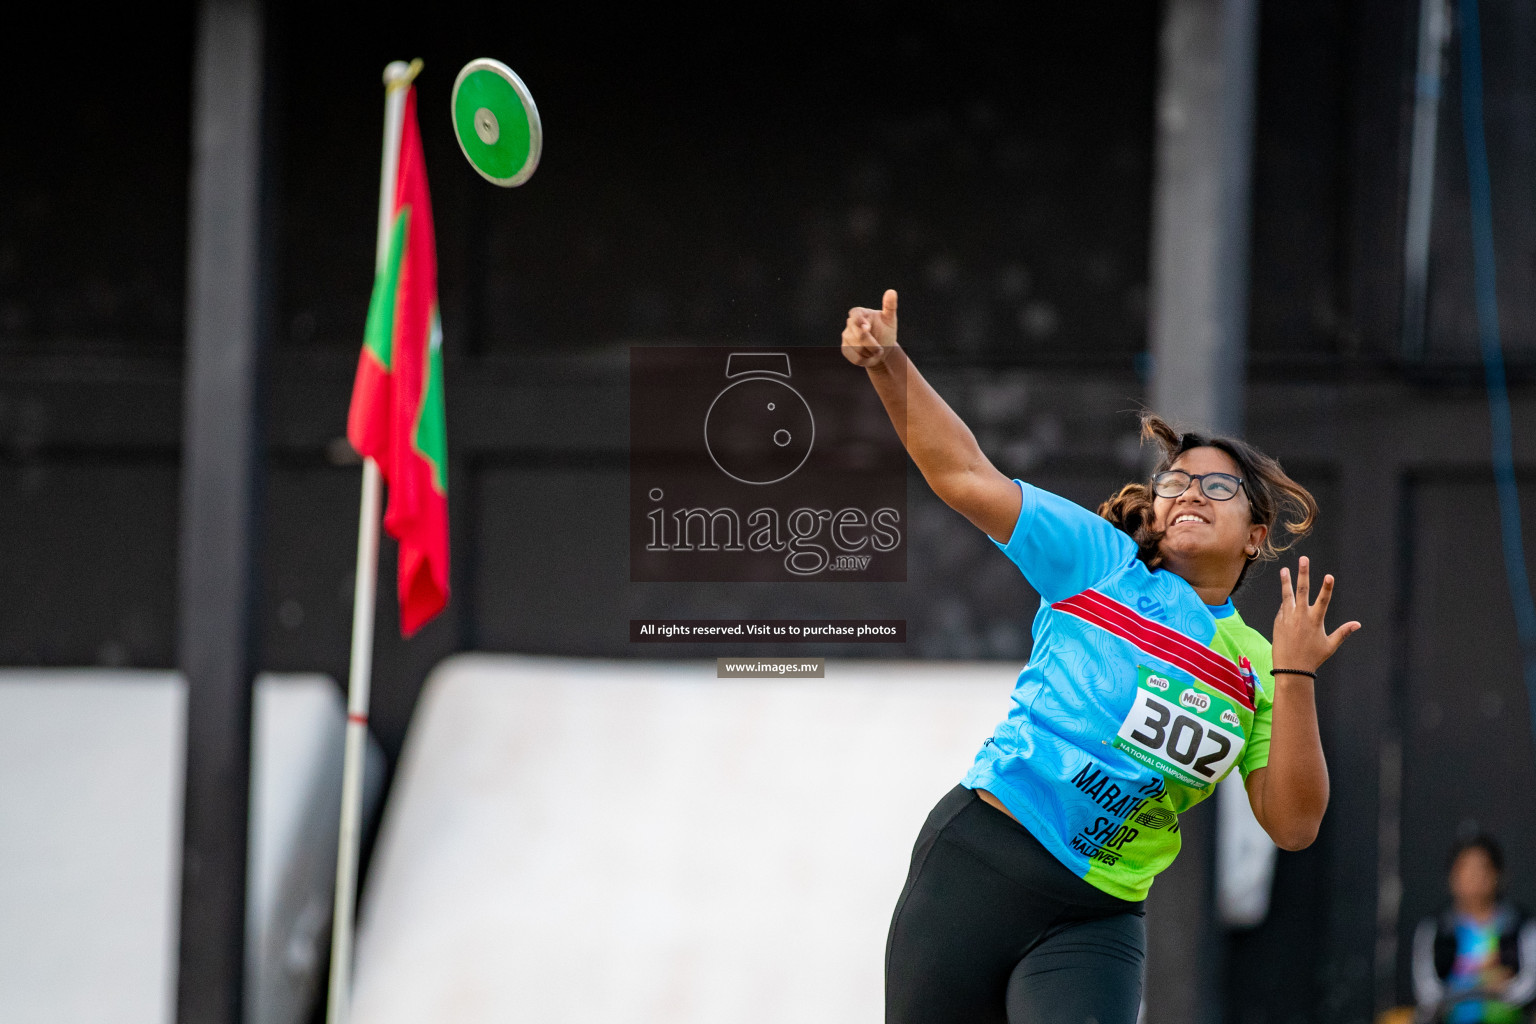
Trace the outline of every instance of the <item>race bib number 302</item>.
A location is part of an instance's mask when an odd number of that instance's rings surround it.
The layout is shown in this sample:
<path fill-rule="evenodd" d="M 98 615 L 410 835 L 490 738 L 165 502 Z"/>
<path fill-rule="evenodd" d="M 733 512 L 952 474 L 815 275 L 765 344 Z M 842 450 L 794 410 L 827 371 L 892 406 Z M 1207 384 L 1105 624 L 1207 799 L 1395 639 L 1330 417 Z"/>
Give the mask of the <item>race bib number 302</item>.
<path fill-rule="evenodd" d="M 1184 682 L 1162 676 L 1145 667 L 1138 668 L 1138 690 L 1130 711 L 1120 727 L 1112 744 L 1171 779 L 1191 788 L 1205 789 L 1224 776 L 1240 754 L 1246 740 L 1235 708 L 1228 702 Z"/>

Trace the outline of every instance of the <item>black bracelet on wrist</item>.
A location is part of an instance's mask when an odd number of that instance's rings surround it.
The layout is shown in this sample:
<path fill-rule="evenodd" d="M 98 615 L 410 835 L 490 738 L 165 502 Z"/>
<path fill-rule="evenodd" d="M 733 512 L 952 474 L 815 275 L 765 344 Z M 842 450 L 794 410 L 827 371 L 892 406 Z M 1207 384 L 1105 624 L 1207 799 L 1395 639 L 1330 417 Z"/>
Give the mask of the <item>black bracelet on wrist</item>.
<path fill-rule="evenodd" d="M 1283 669 L 1271 669 L 1269 673 L 1273 676 L 1283 674 L 1287 674 L 1303 676 L 1307 677 L 1315 681 L 1317 677 L 1315 672 L 1303 670 Z"/>

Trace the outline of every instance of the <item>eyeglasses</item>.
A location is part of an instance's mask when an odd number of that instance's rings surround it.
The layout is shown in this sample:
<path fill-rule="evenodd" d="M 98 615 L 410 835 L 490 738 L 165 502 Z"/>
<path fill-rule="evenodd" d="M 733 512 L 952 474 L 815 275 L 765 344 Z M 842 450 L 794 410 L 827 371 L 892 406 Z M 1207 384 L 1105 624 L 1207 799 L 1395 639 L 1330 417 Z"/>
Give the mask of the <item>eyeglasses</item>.
<path fill-rule="evenodd" d="M 1190 474 L 1180 470 L 1167 470 L 1154 475 L 1151 482 L 1155 494 L 1159 497 L 1171 499 L 1181 496 L 1192 484 L 1197 482 L 1201 493 L 1207 498 L 1214 501 L 1227 501 L 1236 496 L 1244 481 L 1239 477 L 1224 473 Z"/>

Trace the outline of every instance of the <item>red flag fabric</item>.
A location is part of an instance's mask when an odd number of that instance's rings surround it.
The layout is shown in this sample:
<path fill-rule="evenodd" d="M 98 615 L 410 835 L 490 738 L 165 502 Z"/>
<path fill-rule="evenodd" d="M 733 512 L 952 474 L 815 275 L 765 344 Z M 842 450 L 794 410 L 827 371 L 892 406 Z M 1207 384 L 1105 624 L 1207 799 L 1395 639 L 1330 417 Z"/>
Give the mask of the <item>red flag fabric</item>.
<path fill-rule="evenodd" d="M 383 527 L 399 542 L 398 592 L 402 633 L 409 637 L 443 608 L 449 597 L 446 429 L 433 221 L 416 111 L 416 91 L 410 86 L 405 105 L 387 257 L 375 280 L 349 411 L 347 437 L 360 454 L 375 459 L 389 490 Z"/>

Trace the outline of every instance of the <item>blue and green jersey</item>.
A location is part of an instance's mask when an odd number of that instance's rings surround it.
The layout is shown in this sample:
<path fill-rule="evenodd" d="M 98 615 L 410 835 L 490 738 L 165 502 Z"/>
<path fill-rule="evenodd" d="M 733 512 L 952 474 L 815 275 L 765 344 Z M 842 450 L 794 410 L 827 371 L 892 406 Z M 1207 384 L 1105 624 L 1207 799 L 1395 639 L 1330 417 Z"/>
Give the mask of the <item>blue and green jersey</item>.
<path fill-rule="evenodd" d="M 991 792 L 1069 868 L 1106 893 L 1128 900 L 1144 899 L 1154 876 L 1173 861 L 1180 847 L 1178 814 L 1213 793 L 1215 785 L 1235 767 L 1244 776 L 1268 762 L 1271 721 L 1271 698 L 1262 684 L 1272 667 L 1269 642 L 1244 623 L 1231 603 L 1208 607 L 1188 583 L 1171 572 L 1147 569 L 1130 537 L 1104 519 L 1059 496 L 1019 482 L 1023 502 L 1009 542 L 999 545 L 1043 599 L 1033 625 L 1034 649 L 1014 688 L 1012 708 L 979 752 L 963 784 Z"/>

